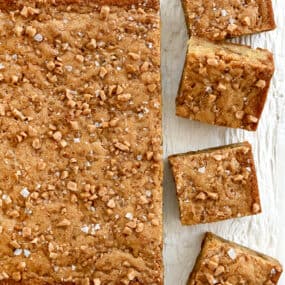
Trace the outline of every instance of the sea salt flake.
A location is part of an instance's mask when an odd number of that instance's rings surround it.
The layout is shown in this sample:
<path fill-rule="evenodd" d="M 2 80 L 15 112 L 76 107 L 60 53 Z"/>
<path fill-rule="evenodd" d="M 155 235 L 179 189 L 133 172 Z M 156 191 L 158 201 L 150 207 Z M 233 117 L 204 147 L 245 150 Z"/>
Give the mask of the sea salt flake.
<path fill-rule="evenodd" d="M 234 249 L 232 248 L 230 248 L 227 252 L 228 256 L 233 260 L 237 259 L 236 258 L 236 253 Z"/>
<path fill-rule="evenodd" d="M 228 15 L 227 11 L 224 9 L 222 9 L 221 12 L 221 16 L 225 17 L 226 16 Z"/>
<path fill-rule="evenodd" d="M 226 169 L 225 172 L 228 176 L 230 174 L 230 170 Z"/>
<path fill-rule="evenodd" d="M 153 104 L 154 108 L 159 108 L 160 106 L 161 105 L 157 102 L 156 102 Z"/>
<path fill-rule="evenodd" d="M 89 231 L 89 227 L 87 225 L 83 225 L 85 226 L 81 227 L 81 231 L 87 234 L 88 234 Z"/>
<path fill-rule="evenodd" d="M 97 231 L 101 229 L 101 228 L 100 224 L 92 224 L 91 227 L 91 233 L 93 236 L 96 232 Z"/>
<path fill-rule="evenodd" d="M 14 255 L 17 256 L 21 255 L 22 253 L 22 249 L 15 249 L 14 251 Z"/>
<path fill-rule="evenodd" d="M 129 212 L 127 213 L 126 213 L 125 217 L 130 220 L 134 219 L 133 218 L 133 214 Z"/>
<path fill-rule="evenodd" d="M 149 109 L 147 107 L 143 107 L 143 110 L 145 114 L 148 114 L 149 113 Z"/>
<path fill-rule="evenodd" d="M 97 230 L 101 229 L 101 228 L 100 224 L 95 224 L 94 229 Z"/>
<path fill-rule="evenodd" d="M 149 190 L 146 191 L 146 196 L 149 197 L 153 196 L 152 195 L 152 192 Z"/>
<path fill-rule="evenodd" d="M 37 34 L 34 36 L 34 40 L 38 42 L 42 42 L 43 40 L 43 36 L 41 34 Z"/>
<path fill-rule="evenodd" d="M 142 155 L 137 155 L 137 160 L 140 161 L 142 160 Z"/>
<path fill-rule="evenodd" d="M 26 198 L 30 195 L 30 193 L 26 187 L 22 189 L 21 192 L 20 192 L 23 197 Z"/>
<path fill-rule="evenodd" d="M 206 170 L 205 166 L 201 166 L 203 167 L 198 168 L 198 172 L 204 174 Z"/>
<path fill-rule="evenodd" d="M 7 194 L 3 194 L 2 197 L 2 198 L 4 201 L 8 199 L 9 196 Z"/>
<path fill-rule="evenodd" d="M 31 253 L 30 250 L 26 249 L 24 249 L 24 255 L 25 257 L 29 257 Z"/>
<path fill-rule="evenodd" d="M 231 18 L 229 18 L 229 22 L 230 24 L 234 24 L 235 23 L 235 19 Z"/>
<path fill-rule="evenodd" d="M 149 42 L 150 43 L 147 43 L 148 48 L 151 49 L 153 48 L 153 43 Z"/>
<path fill-rule="evenodd" d="M 211 86 L 207 86 L 205 89 L 205 90 L 207 93 L 211 93 L 213 90 Z"/>
<path fill-rule="evenodd" d="M 80 143 L 81 139 L 80 141 L 80 138 L 74 138 L 74 143 Z"/>

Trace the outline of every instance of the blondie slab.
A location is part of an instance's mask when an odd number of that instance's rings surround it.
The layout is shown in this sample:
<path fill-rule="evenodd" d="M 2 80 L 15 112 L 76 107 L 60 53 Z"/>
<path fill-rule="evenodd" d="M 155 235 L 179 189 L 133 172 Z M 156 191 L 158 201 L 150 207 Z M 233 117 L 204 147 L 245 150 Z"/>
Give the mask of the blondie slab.
<path fill-rule="evenodd" d="M 226 146 L 170 156 L 169 160 L 173 173 L 176 185 L 177 196 L 179 201 L 181 221 L 183 225 L 192 225 L 202 223 L 214 222 L 226 219 L 239 217 L 256 214 L 261 212 L 261 208 L 257 180 L 251 146 L 247 141 L 243 143 L 235 144 Z"/>
<path fill-rule="evenodd" d="M 274 17 L 271 0 L 214 0 L 216 1 L 208 0 L 182 0 L 182 4 L 184 9 L 186 22 L 187 23 L 189 35 L 195 35 L 207 38 L 211 40 L 222 40 L 226 38 L 235 37 L 247 34 L 251 34 L 274 29 L 276 27 Z"/>
<path fill-rule="evenodd" d="M 226 240 L 211 233 L 206 233 L 205 237 L 202 244 L 202 248 L 188 282 L 188 285 L 210 285 L 214 284 L 233 285 L 243 284 L 252 285 L 273 285 L 277 284 L 282 272 L 282 265 L 275 259 L 232 242 Z"/>
<path fill-rule="evenodd" d="M 252 131 L 256 130 L 263 110 L 274 69 L 273 55 L 268 51 L 261 49 L 251 49 L 250 47 L 229 43 L 216 43 L 196 37 L 192 37 L 189 42 L 188 52 L 186 58 L 179 91 L 176 101 L 176 115 L 207 123 L 235 128 L 241 128 Z"/>
<path fill-rule="evenodd" d="M 100 285 L 111 284 L 162 284 L 162 205 L 161 120 L 160 53 L 160 32 L 159 1 L 118 0 L 39 0 L 35 1 L 1 1 L 0 66 L 0 244 L 0 284 L 19 284 L 23 285 L 64 284 Z"/>

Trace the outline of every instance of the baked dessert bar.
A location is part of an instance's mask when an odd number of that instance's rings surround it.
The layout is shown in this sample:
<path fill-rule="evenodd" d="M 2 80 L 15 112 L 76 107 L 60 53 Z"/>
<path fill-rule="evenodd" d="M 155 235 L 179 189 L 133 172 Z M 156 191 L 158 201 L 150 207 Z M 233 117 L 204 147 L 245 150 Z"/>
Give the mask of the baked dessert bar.
<path fill-rule="evenodd" d="M 256 285 L 273 285 L 277 284 L 282 272 L 282 265 L 275 259 L 260 253 L 254 251 L 248 248 L 226 240 L 213 234 L 208 232 L 205 236 L 202 245 L 201 251 L 196 261 L 196 263 L 188 281 L 188 285 L 206 285 L 214 284 L 235 285 L 239 284 Z"/>
<path fill-rule="evenodd" d="M 169 159 L 175 181 L 180 210 L 180 217 L 183 225 L 192 225 L 202 223 L 216 222 L 221 220 L 257 214 L 261 212 L 261 208 L 257 180 L 251 145 L 247 142 L 224 146 L 170 156 Z"/>
<path fill-rule="evenodd" d="M 195 35 L 207 38 L 211 40 L 222 40 L 226 38 L 235 37 L 247 34 L 251 34 L 265 31 L 272 30 L 276 27 L 274 17 L 271 0 L 219 0 L 215 1 L 209 0 L 182 0 L 182 4 L 184 9 L 186 22 L 187 23 L 189 35 Z"/>
<path fill-rule="evenodd" d="M 251 49 L 250 47 L 238 45 L 230 43 L 216 43 L 196 37 L 192 37 L 189 42 L 188 52 L 186 58 L 179 91 L 176 101 L 176 115 L 207 123 L 235 128 L 241 128 L 252 131 L 257 129 L 258 124 L 266 99 L 271 79 L 274 72 L 274 67 L 273 56 L 269 51 L 261 49 Z"/>
<path fill-rule="evenodd" d="M 0 1 L 1 14 L 0 53 L 0 229 L 0 284 L 19 284 L 23 285 L 62 284 L 101 285 L 110 284 L 162 284 L 162 199 L 160 55 L 160 34 L 159 1 L 119 0 L 62 0 L 14 1 Z"/>

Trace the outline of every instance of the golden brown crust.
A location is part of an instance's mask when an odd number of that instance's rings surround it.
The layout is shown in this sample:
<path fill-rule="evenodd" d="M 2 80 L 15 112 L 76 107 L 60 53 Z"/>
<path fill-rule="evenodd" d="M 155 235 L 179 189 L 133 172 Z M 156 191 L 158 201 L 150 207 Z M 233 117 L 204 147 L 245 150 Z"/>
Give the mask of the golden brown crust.
<path fill-rule="evenodd" d="M 151 8 L 158 10 L 159 10 L 159 6 L 160 4 L 159 0 L 43 0 L 45 1 L 39 0 L 0 0 L 0 9 L 11 9 L 11 7 L 15 6 L 20 7 L 26 5 L 40 5 L 40 6 L 53 4 L 51 5 L 69 5 L 73 4 L 82 5 L 101 5 L 99 6 L 106 5 L 123 6 L 134 5 L 138 5 Z"/>
<path fill-rule="evenodd" d="M 53 281 L 49 282 L 44 281 L 40 281 L 37 277 L 37 279 L 33 279 L 31 278 L 30 280 L 17 282 L 18 281 L 10 280 L 0 281 L 0 285 L 34 285 L 54 285 Z M 76 283 L 72 282 L 57 282 L 56 285 L 73 285 Z"/>
<path fill-rule="evenodd" d="M 255 167 L 253 158 L 251 145 L 247 142 L 240 143 L 197 151 L 193 151 L 182 154 L 173 155 L 168 158 L 172 169 L 176 185 L 176 190 L 180 208 L 180 217 L 182 225 L 192 225 L 202 223 L 215 222 L 221 220 L 257 214 L 261 212 L 261 208 Z"/>
<path fill-rule="evenodd" d="M 256 116 L 257 118 L 261 118 L 262 113 L 264 109 L 265 105 L 267 99 L 272 78 L 275 70 L 273 54 L 269 54 L 268 57 L 268 63 L 271 63 L 272 65 L 272 71 L 271 69 L 272 75 L 269 80 L 266 81 L 266 85 L 265 87 L 260 94 L 260 102 L 257 106 L 256 111 Z M 258 120 L 258 122 L 252 126 L 252 131 L 256 131 L 258 127 L 260 120 Z"/>
<path fill-rule="evenodd" d="M 267 96 L 270 84 L 274 71 L 274 64 L 272 52 L 262 49 L 252 49 L 248 46 L 228 43 L 213 42 L 195 37 L 191 37 L 178 93 L 176 100 L 176 112 L 177 116 L 188 118 L 211 124 L 235 128 L 242 128 L 251 131 L 256 130 L 262 113 Z"/>
<path fill-rule="evenodd" d="M 214 280 L 226 285 L 230 285 L 239 284 L 236 282 L 247 282 L 246 284 L 254 285 L 265 284 L 273 285 L 277 284 L 283 270 L 281 265 L 278 260 L 238 244 L 224 239 L 212 233 L 208 232 L 205 235 L 201 245 L 201 250 L 198 256 L 194 267 L 188 279 L 188 285 L 201 285 L 210 284 Z"/>
<path fill-rule="evenodd" d="M 222 40 L 226 38 L 238 37 L 238 36 L 262 32 L 272 30 L 276 28 L 271 0 L 257 0 L 249 2 L 241 0 L 223 0 L 215 2 L 208 0 L 182 0 L 182 5 L 185 13 L 185 17 L 189 35 L 194 35 L 207 38 L 211 40 Z"/>
<path fill-rule="evenodd" d="M 160 21 L 157 7 L 151 7 L 143 4 L 156 5 L 156 1 L 95 1 L 77 1 L 2 1 L 0 44 L 0 170 L 0 284 L 42 285 L 67 284 L 94 285 L 119 284 L 151 284 L 159 285 L 163 283 L 162 253 L 162 186 L 160 47 Z"/>
<path fill-rule="evenodd" d="M 274 12 L 272 2 L 272 0 L 261 1 L 261 5 L 265 5 L 264 6 L 262 9 L 267 12 L 266 19 L 267 27 L 265 31 L 269 31 L 275 29 L 276 27 L 276 25 L 274 17 Z"/>

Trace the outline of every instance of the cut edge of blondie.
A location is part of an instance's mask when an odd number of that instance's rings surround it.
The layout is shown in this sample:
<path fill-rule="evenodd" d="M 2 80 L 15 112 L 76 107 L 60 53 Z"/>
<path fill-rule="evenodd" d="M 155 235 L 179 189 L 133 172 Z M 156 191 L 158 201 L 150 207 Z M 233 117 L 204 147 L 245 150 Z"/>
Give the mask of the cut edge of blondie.
<path fill-rule="evenodd" d="M 160 0 L 43 0 L 45 1 L 37 0 L 36 1 L 30 0 L 25 0 L 27 1 L 22 1 L 23 5 L 40 3 L 42 6 L 43 2 L 45 4 L 51 4 L 55 6 L 64 4 L 68 5 L 69 4 L 90 4 L 107 5 L 121 6 L 132 5 L 140 4 L 145 6 L 151 8 L 159 10 L 160 6 Z M 0 8 L 4 9 L 9 7 L 9 9 L 15 4 L 21 1 L 12 0 L 9 0 L 5 1 L 1 1 L 0 4 Z"/>
<path fill-rule="evenodd" d="M 237 55 L 239 57 L 244 60 L 248 60 L 251 64 L 255 63 L 256 64 L 263 64 L 267 67 L 268 60 L 272 65 L 274 69 L 273 53 L 268 50 L 264 48 L 254 48 L 249 45 L 239 43 L 235 43 L 228 41 L 220 42 L 222 41 L 213 41 L 196 36 L 192 36 L 187 43 L 188 48 L 187 49 L 187 54 L 191 53 L 195 54 L 196 52 L 201 54 L 201 50 L 205 50 L 207 53 L 207 55 L 213 55 L 214 57 L 216 51 L 223 50 L 229 54 Z M 252 60 L 256 60 L 255 62 Z"/>

